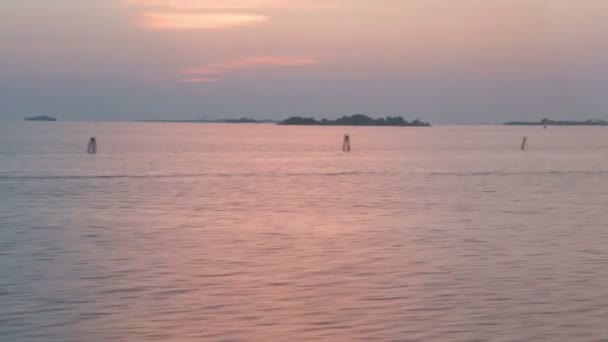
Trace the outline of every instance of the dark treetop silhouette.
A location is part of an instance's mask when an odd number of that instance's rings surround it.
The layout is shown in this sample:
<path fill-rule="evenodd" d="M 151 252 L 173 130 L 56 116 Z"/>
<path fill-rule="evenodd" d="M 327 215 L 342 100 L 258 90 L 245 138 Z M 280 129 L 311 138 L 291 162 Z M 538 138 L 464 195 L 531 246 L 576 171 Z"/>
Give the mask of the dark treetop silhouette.
<path fill-rule="evenodd" d="M 424 127 L 430 126 L 428 122 L 423 122 L 417 119 L 410 122 L 405 120 L 401 116 L 393 117 L 389 116 L 385 118 L 381 118 L 375 119 L 362 114 L 356 114 L 352 116 L 344 116 L 335 120 L 331 120 L 323 119 L 319 121 L 313 118 L 301 117 L 291 117 L 281 122 L 280 125 L 316 125 L 339 126 L 401 126 Z"/>
<path fill-rule="evenodd" d="M 49 116 L 35 116 L 33 117 L 28 117 L 23 120 L 27 121 L 57 121 L 57 119 Z"/>

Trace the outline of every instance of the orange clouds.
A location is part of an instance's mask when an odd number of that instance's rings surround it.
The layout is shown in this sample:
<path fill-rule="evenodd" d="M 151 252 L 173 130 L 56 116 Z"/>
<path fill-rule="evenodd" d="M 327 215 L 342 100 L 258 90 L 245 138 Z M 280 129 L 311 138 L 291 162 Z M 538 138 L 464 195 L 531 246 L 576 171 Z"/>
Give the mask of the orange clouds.
<path fill-rule="evenodd" d="M 130 4 L 141 7 L 152 7 L 169 9 L 174 10 L 209 10 L 213 11 L 222 10 L 239 10 L 248 9 L 258 10 L 273 9 L 296 10 L 323 10 L 339 8 L 346 1 L 330 0 L 323 1 L 307 0 L 129 0 Z"/>
<path fill-rule="evenodd" d="M 318 64 L 318 60 L 304 57 L 288 56 L 262 56 L 245 58 L 218 63 L 209 64 L 201 68 L 188 69 L 181 73 L 186 76 L 180 82 L 192 83 L 209 82 L 219 81 L 219 76 L 226 74 L 232 73 L 239 70 L 266 67 L 297 67 Z"/>
<path fill-rule="evenodd" d="M 301 57 L 283 56 L 265 56 L 261 57 L 255 57 L 243 58 L 235 60 L 219 63 L 210 64 L 204 68 L 187 70 L 188 73 L 199 74 L 222 74 L 241 69 L 269 66 L 301 66 L 315 64 L 319 62 L 314 59 Z"/>
<path fill-rule="evenodd" d="M 140 15 L 139 20 L 140 26 L 150 29 L 159 30 L 178 30 L 201 29 L 220 29 L 257 24 L 268 19 L 267 16 L 243 13 L 210 13 L 206 12 L 202 13 L 182 13 L 160 12 L 148 12 Z"/>
<path fill-rule="evenodd" d="M 136 23 L 140 28 L 157 31 L 218 30 L 258 25 L 270 20 L 272 16 L 279 15 L 283 12 L 292 11 L 322 11 L 335 9 L 339 2 L 347 0 L 195 0 L 123 0 L 134 9 L 136 17 Z M 179 71 L 180 78 L 176 82 L 183 84 L 192 84 L 213 83 L 221 81 L 229 74 L 233 74 L 239 71 L 249 69 L 285 67 L 300 67 L 317 64 L 318 60 L 312 58 L 293 56 L 262 55 L 255 57 L 248 57 L 217 63 L 208 64 L 198 68 L 186 69 Z"/>
<path fill-rule="evenodd" d="M 326 1 L 310 0 L 126 0 L 128 4 L 134 7 L 138 13 L 137 24 L 143 28 L 153 30 L 194 30 L 223 29 L 260 24 L 271 18 L 263 12 L 268 11 L 319 10 L 327 10 L 339 8 L 341 0 Z"/>
<path fill-rule="evenodd" d="M 189 78 L 184 78 L 180 80 L 179 79 L 179 83 L 196 83 L 213 82 L 217 82 L 221 80 L 219 78 L 207 77 L 191 77 Z"/>

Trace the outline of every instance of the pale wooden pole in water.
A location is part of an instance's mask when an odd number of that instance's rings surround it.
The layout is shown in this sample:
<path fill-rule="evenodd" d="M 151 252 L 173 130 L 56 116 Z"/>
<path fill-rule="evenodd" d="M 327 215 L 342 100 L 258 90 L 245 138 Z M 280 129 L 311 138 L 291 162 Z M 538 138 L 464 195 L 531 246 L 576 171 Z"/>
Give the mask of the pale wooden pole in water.
<path fill-rule="evenodd" d="M 521 144 L 521 150 L 524 151 L 526 146 L 527 138 L 528 137 L 524 137 Z"/>

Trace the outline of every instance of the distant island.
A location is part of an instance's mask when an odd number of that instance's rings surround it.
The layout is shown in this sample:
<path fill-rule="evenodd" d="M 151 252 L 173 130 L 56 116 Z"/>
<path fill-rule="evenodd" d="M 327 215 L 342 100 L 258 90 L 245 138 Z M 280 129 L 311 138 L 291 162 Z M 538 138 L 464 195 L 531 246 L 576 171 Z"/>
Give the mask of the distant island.
<path fill-rule="evenodd" d="M 44 116 L 44 115 L 42 116 L 28 117 L 23 120 L 28 121 L 45 121 L 49 122 L 53 121 L 57 121 L 57 119 L 49 116 Z"/>
<path fill-rule="evenodd" d="M 313 118 L 295 116 L 282 121 L 277 121 L 268 119 L 264 120 L 258 120 L 246 117 L 235 119 L 188 119 L 184 120 L 172 119 L 134 120 L 137 122 L 162 123 L 227 123 L 236 124 L 247 123 L 251 124 L 266 123 L 276 123 L 280 125 L 308 125 L 331 126 L 390 126 L 413 127 L 427 127 L 431 126 L 428 122 L 423 122 L 418 119 L 411 121 L 406 121 L 402 116 L 381 118 L 375 119 L 362 114 L 356 114 L 351 116 L 344 116 L 335 120 L 329 120 L 325 119 L 317 120 Z"/>
<path fill-rule="evenodd" d="M 504 123 L 504 125 L 525 126 L 608 126 L 608 121 L 604 120 L 592 120 L 592 119 L 584 121 L 558 121 L 547 119 L 542 119 L 541 121 L 535 122 L 516 121 L 508 122 Z"/>
<path fill-rule="evenodd" d="M 226 119 L 222 121 L 225 123 L 268 123 L 273 121 L 267 120 L 257 120 L 250 118 L 242 117 L 244 118 L 234 119 Z"/>
<path fill-rule="evenodd" d="M 298 117 L 300 116 L 291 117 L 279 123 L 281 125 L 309 125 L 332 126 L 390 126 L 413 127 L 430 127 L 431 125 L 427 122 L 423 122 L 418 119 L 411 121 L 406 121 L 402 116 L 393 117 L 389 116 L 385 118 L 381 118 L 375 119 L 362 114 L 357 114 L 350 116 L 344 116 L 335 120 L 331 120 L 323 119 L 319 120 L 309 117 Z"/>

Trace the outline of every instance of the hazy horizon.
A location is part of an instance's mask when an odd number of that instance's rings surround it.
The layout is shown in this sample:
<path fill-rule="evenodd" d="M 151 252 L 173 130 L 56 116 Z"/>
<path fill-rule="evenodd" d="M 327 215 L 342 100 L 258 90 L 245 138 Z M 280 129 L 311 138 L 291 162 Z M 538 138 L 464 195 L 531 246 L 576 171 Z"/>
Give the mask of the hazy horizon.
<path fill-rule="evenodd" d="M 35 115 L 17 118 L 4 118 L 0 117 L 0 122 L 12 122 L 31 121 L 26 119 L 41 116 L 50 116 L 60 122 L 75 123 L 93 123 L 97 122 L 104 123 L 118 123 L 122 122 L 129 123 L 181 123 L 204 124 L 249 124 L 246 122 L 241 123 L 235 122 L 224 122 L 224 120 L 253 119 L 259 122 L 253 124 L 276 124 L 281 122 L 290 117 L 312 117 L 317 120 L 326 119 L 332 120 L 337 119 L 343 115 L 314 116 L 306 115 L 297 115 L 274 118 L 263 117 L 263 116 L 253 118 L 248 116 L 214 117 L 192 117 L 188 118 L 170 117 L 164 117 L 160 116 L 153 118 L 147 118 L 143 117 L 134 119 L 130 118 L 104 118 L 100 119 L 90 118 L 79 118 L 65 119 L 50 115 Z M 511 120 L 496 122 L 430 122 L 431 126 L 502 126 L 514 122 L 538 122 L 546 118 L 532 118 L 524 121 Z M 392 115 L 403 117 L 406 121 L 410 121 L 418 119 L 425 122 L 422 118 L 404 115 Z M 375 119 L 386 118 L 386 116 L 378 116 L 361 113 L 355 113 L 353 114 L 346 114 L 343 116 L 350 116 L 358 114 L 369 116 Z M 581 118 L 579 121 L 597 120 L 599 119 L 589 118 L 585 119 Z M 335 125 L 338 127 L 351 126 L 349 125 Z M 571 121 L 567 119 L 560 120 L 553 121 Z M 52 125 L 57 122 L 51 122 Z M 34 123 L 39 122 L 34 120 Z"/>
<path fill-rule="evenodd" d="M 608 2 L 564 0 L 474 0 L 448 1 L 379 0 L 372 3 L 358 0 L 249 0 L 92 0 L 76 3 L 65 0 L 24 0 L 0 4 L 0 104 L 0 120 L 20 120 L 25 116 L 48 115 L 67 121 L 162 119 L 171 120 L 236 118 L 281 119 L 294 115 L 332 118 L 360 113 L 376 117 L 391 115 L 443 124 L 489 124 L 515 120 L 564 119 L 608 119 L 608 99 L 604 94 L 608 84 L 608 69 L 604 66 L 608 50 Z"/>

